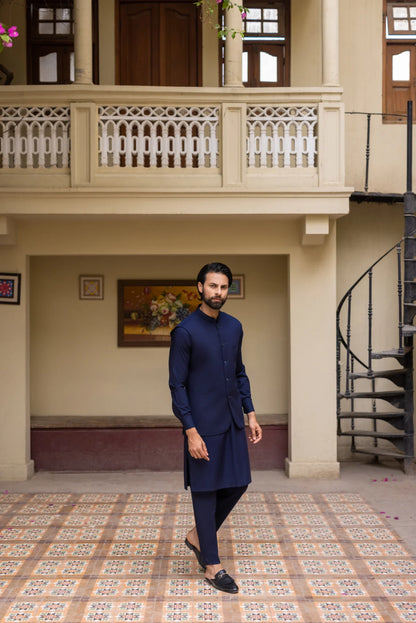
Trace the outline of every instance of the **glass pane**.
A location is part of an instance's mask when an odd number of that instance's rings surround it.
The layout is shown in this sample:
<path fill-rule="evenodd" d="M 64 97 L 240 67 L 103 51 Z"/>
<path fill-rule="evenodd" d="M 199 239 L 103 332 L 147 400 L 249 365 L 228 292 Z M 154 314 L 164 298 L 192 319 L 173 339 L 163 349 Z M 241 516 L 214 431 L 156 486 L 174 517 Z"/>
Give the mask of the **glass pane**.
<path fill-rule="evenodd" d="M 57 83 L 57 53 L 54 52 L 39 58 L 39 82 Z"/>
<path fill-rule="evenodd" d="M 249 33 L 260 33 L 261 31 L 261 22 L 247 22 L 246 25 L 246 32 Z"/>
<path fill-rule="evenodd" d="M 393 7 L 392 11 L 393 13 L 393 18 L 407 18 L 408 14 L 407 13 L 407 8 L 399 7 Z"/>
<path fill-rule="evenodd" d="M 412 19 L 410 23 L 411 27 L 412 32 L 413 31 L 416 31 L 416 19 Z"/>
<path fill-rule="evenodd" d="M 74 63 L 74 52 L 71 52 L 70 57 L 70 82 L 74 82 L 74 76 L 75 72 Z"/>
<path fill-rule="evenodd" d="M 278 31 L 278 26 L 277 22 L 264 22 L 263 27 L 264 34 L 265 33 L 277 33 Z"/>
<path fill-rule="evenodd" d="M 56 19 L 59 21 L 67 21 L 71 20 L 71 10 L 70 8 L 67 8 L 63 9 L 56 9 Z"/>
<path fill-rule="evenodd" d="M 409 8 L 410 17 L 412 18 L 416 18 L 416 7 L 411 7 L 413 8 Z"/>
<path fill-rule="evenodd" d="M 48 20 L 53 20 L 54 18 L 53 9 L 40 8 L 38 12 L 38 17 L 39 21 Z"/>
<path fill-rule="evenodd" d="M 410 77 L 410 51 L 406 51 L 392 56 L 392 81 L 409 81 Z"/>
<path fill-rule="evenodd" d="M 54 33 L 54 24 L 51 22 L 47 22 L 43 23 L 39 23 L 39 34 L 48 35 L 53 35 Z"/>
<path fill-rule="evenodd" d="M 69 22 L 57 22 L 56 25 L 56 33 L 64 35 L 71 34 L 71 23 Z"/>
<path fill-rule="evenodd" d="M 257 19 L 257 20 L 261 19 L 261 9 L 251 8 L 250 8 L 247 16 L 247 20 L 252 20 Z"/>
<path fill-rule="evenodd" d="M 409 30 L 409 24 L 408 20 L 394 20 L 394 30 L 397 31 L 405 31 Z"/>
<path fill-rule="evenodd" d="M 278 18 L 278 13 L 277 9 L 264 9 L 263 13 L 264 15 L 264 19 L 269 20 L 277 20 Z"/>
<path fill-rule="evenodd" d="M 277 82 L 278 77 L 277 72 L 277 57 L 272 55 L 265 52 L 260 52 L 260 82 Z"/>
<path fill-rule="evenodd" d="M 243 83 L 248 81 L 248 52 L 243 52 L 242 55 L 242 81 Z"/>

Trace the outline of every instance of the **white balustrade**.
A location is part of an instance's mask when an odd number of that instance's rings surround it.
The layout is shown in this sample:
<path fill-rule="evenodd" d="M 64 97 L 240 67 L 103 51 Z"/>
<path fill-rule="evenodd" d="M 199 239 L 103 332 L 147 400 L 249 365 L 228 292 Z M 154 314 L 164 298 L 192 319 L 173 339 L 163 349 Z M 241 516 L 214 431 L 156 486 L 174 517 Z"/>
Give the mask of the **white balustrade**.
<path fill-rule="evenodd" d="M 316 167 L 317 147 L 317 107 L 299 106 L 283 107 L 261 106 L 249 106 L 247 110 L 247 150 L 248 166 L 258 168 L 303 168 Z"/>
<path fill-rule="evenodd" d="M 99 167 L 120 167 L 199 168 L 217 168 L 219 159 L 218 130 L 218 107 L 172 107 L 101 106 L 99 110 Z"/>
<path fill-rule="evenodd" d="M 69 163 L 70 142 L 69 138 L 70 126 L 70 107 L 2 107 L 0 111 L 0 167 L 5 169 L 60 168 L 68 167 Z"/>
<path fill-rule="evenodd" d="M 220 160 L 219 121 L 220 106 L 98 106 L 98 133 L 99 167 L 172 168 L 218 168 Z M 317 130 L 318 118 L 316 106 L 247 106 L 247 167 L 262 168 L 317 168 Z M 70 140 L 70 107 L 0 107 L 0 168 L 7 169 L 55 168 L 61 169 L 69 166 Z"/>

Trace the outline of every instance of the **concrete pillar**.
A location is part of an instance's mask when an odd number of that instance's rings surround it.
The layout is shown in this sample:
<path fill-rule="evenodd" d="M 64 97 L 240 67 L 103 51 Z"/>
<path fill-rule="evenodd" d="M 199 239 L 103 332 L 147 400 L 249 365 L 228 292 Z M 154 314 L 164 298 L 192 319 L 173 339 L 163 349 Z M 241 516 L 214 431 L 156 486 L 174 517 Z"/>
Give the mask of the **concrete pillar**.
<path fill-rule="evenodd" d="M 34 471 L 33 461 L 30 460 L 30 412 L 29 389 L 29 272 L 28 259 L 22 252 L 18 252 L 16 246 L 5 246 L 0 248 L 0 262 L 3 270 L 21 274 L 21 289 L 20 304 L 0 304 L 0 341 L 1 345 L 0 374 L 0 480 L 25 480 L 31 477 Z"/>
<path fill-rule="evenodd" d="M 289 269 L 290 307 L 290 394 L 289 419 L 289 456 L 286 460 L 286 472 L 289 477 L 308 478 L 339 478 L 339 464 L 337 460 L 336 383 L 336 240 L 335 223 L 331 221 L 328 236 L 321 246 L 300 246 L 291 253 Z"/>
<path fill-rule="evenodd" d="M 339 86 L 340 81 L 339 76 L 339 0 L 322 0 L 322 82 L 324 86 Z"/>
<path fill-rule="evenodd" d="M 225 61 L 224 86 L 235 87 L 242 87 L 242 60 L 243 40 L 241 34 L 236 34 L 235 38 L 228 34 L 225 41 Z M 241 14 L 237 6 L 225 11 L 225 24 L 227 28 L 235 29 L 237 31 L 241 31 L 243 26 L 242 21 Z"/>
<path fill-rule="evenodd" d="M 74 0 L 74 40 L 75 62 L 75 84 L 92 84 L 92 9 L 91 0 Z"/>

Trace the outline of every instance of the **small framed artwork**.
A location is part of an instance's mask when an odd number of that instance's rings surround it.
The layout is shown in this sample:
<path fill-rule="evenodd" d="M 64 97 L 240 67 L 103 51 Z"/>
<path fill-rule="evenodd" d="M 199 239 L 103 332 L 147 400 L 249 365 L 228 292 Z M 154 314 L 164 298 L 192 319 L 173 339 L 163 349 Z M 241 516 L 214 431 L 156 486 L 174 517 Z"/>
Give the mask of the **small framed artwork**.
<path fill-rule="evenodd" d="M 169 346 L 171 330 L 197 308 L 200 302 L 194 280 L 130 280 L 118 280 L 118 346 L 122 347 L 159 346 Z"/>
<path fill-rule="evenodd" d="M 19 305 L 20 303 L 21 278 L 21 274 L 17 273 L 0 273 L 0 304 L 14 304 Z"/>
<path fill-rule="evenodd" d="M 240 299 L 244 298 L 244 275 L 233 275 L 233 280 L 228 292 L 228 298 L 232 299 L 233 298 L 240 298 Z"/>
<path fill-rule="evenodd" d="M 104 276 L 100 275 L 79 275 L 79 298 L 82 300 L 104 300 Z"/>

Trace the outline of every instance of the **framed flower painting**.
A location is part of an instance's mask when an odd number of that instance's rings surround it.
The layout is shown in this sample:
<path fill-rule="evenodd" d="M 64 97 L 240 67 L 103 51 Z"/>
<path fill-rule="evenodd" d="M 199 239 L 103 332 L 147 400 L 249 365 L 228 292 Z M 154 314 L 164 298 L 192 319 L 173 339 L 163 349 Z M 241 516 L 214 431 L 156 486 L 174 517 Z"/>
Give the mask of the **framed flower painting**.
<path fill-rule="evenodd" d="M 199 304 L 199 299 L 195 283 L 191 280 L 118 280 L 118 346 L 122 347 L 137 346 L 170 346 L 170 332 L 187 316 L 196 309 Z"/>

